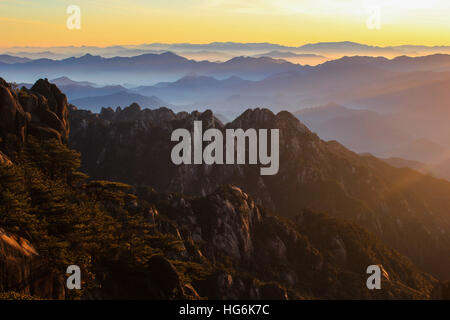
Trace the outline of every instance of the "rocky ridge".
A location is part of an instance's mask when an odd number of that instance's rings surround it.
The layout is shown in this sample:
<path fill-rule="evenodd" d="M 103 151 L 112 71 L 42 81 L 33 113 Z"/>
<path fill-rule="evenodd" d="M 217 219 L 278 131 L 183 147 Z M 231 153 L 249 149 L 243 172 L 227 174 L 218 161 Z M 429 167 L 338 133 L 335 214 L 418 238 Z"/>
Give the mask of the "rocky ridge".
<path fill-rule="evenodd" d="M 373 157 L 356 155 L 335 141 L 326 142 L 322 140 L 288 112 L 273 113 L 266 109 L 248 110 L 236 119 L 225 125 L 215 118 L 211 111 L 186 113 L 175 113 L 168 109 L 141 110 L 137 104 L 121 110 L 103 109 L 100 115 L 81 110 L 72 110 L 70 117 L 71 126 L 70 145 L 83 154 L 82 168 L 96 178 L 106 178 L 129 183 L 133 185 L 150 185 L 160 192 L 174 191 L 192 195 L 207 195 L 223 184 L 235 185 L 249 193 L 257 203 L 285 217 L 294 217 L 302 210 L 307 208 L 352 221 L 377 235 L 386 243 L 409 257 L 423 269 L 442 279 L 450 278 L 450 217 L 447 210 L 450 206 L 450 183 L 420 174 L 412 170 L 394 168 Z M 203 129 L 216 128 L 223 131 L 230 128 L 280 129 L 280 168 L 278 174 L 273 176 L 261 176 L 257 165 L 173 165 L 170 158 L 171 147 L 170 136 L 175 128 L 188 128 L 192 133 L 194 120 L 202 121 Z"/>
<path fill-rule="evenodd" d="M 288 156 L 303 155 L 317 149 L 313 160 L 330 160 L 327 156 L 331 153 L 347 156 L 349 152 L 336 144 L 322 141 L 288 113 L 274 114 L 267 110 L 249 110 L 226 127 L 209 112 L 174 113 L 168 109 L 142 110 L 137 105 L 114 111 L 107 108 L 97 115 L 66 105 L 64 96 L 45 80 L 40 80 L 30 91 L 13 89 L 9 84 L 3 85 L 5 94 L 1 98 L 0 111 L 9 116 L 0 122 L 1 143 L 0 150 L 4 156 L 3 167 L 16 166 L 15 160 L 31 136 L 41 141 L 51 138 L 64 143 L 69 132 L 66 116 L 69 112 L 71 125 L 69 143 L 82 151 L 88 173 L 98 167 L 98 174 L 120 181 L 133 182 L 134 190 L 121 210 L 147 211 L 145 217 L 152 226 L 150 232 L 174 237 L 183 245 L 180 251 L 169 251 L 153 256 L 141 266 L 131 266 L 124 260 L 115 258 L 96 264 L 97 286 L 86 294 L 83 298 L 132 299 L 270 299 L 343 298 L 426 299 L 434 295 L 442 299 L 446 288 L 403 256 L 357 224 L 358 220 L 351 222 L 299 206 L 295 212 L 284 210 L 278 201 L 280 196 L 273 192 L 274 181 L 259 178 L 259 170 L 245 166 L 230 166 L 225 170 L 212 166 L 168 167 L 164 157 L 170 148 L 165 139 L 173 128 L 183 127 L 190 128 L 194 119 L 201 119 L 205 127 L 223 128 L 237 126 L 245 128 L 253 123 L 260 127 L 282 126 L 282 145 L 291 151 Z M 64 297 L 64 290 L 47 291 L 44 287 L 54 282 L 46 281 L 36 288 L 30 277 L 42 262 L 39 257 L 39 248 L 19 236 L 3 232 L 0 248 L 0 268 L 22 275 L 20 281 L 27 284 L 17 292 L 44 297 Z M 365 285 L 367 277 L 365 269 L 370 264 L 380 264 L 383 270 L 383 291 L 368 291 Z M 9 280 L 2 279 L 0 291 L 14 290 Z M 299 181 L 317 181 L 320 176 L 315 173 Z M 288 184 L 292 172 L 286 171 L 281 176 Z M 163 188 L 173 188 L 184 193 L 165 193 Z M 78 191 L 80 196 L 90 191 L 86 184 Z M 108 200 L 105 206 L 114 212 L 114 201 Z M 245 193 L 241 185 L 247 185 L 252 192 Z M 202 270 L 189 271 L 192 267 L 202 265 Z M 336 169 L 329 163 L 327 174 Z M 159 190 L 151 189 L 148 185 L 156 186 Z M 187 191 L 198 196 L 185 195 Z M 24 109 L 22 102 L 30 104 Z M 150 176 L 154 183 L 147 183 Z"/>
<path fill-rule="evenodd" d="M 49 83 L 48 80 L 40 80 L 35 83 L 31 89 L 23 88 L 20 90 L 7 83 L 4 79 L 0 78 L 0 119 L 2 119 L 2 123 L 0 127 L 0 149 L 8 156 L 15 157 L 15 154 L 22 149 L 29 134 L 38 138 L 54 138 L 64 143 L 68 143 L 69 131 L 69 125 L 68 114 L 69 110 L 66 96 L 53 84 Z"/>

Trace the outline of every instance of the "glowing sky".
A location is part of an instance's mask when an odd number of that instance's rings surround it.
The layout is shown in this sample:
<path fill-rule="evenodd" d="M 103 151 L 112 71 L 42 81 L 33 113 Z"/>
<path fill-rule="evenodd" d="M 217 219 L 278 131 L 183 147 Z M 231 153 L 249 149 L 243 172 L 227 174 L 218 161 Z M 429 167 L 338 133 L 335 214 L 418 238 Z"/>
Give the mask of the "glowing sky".
<path fill-rule="evenodd" d="M 259 0 L 0 0 L 0 47 L 18 46 L 93 45 L 103 46 L 115 44 L 132 44 L 157 42 L 172 43 L 180 42 L 205 43 L 216 41 L 257 42 L 270 42 L 288 45 L 300 45 L 305 43 L 327 41 L 352 41 L 376 45 L 420 44 L 429 45 L 450 45 L 450 0 Z M 66 8 L 70 5 L 78 5 L 81 9 L 81 30 L 69 30 L 66 26 L 67 15 Z M 369 29 L 366 23 L 374 9 L 379 8 L 381 29 Z"/>

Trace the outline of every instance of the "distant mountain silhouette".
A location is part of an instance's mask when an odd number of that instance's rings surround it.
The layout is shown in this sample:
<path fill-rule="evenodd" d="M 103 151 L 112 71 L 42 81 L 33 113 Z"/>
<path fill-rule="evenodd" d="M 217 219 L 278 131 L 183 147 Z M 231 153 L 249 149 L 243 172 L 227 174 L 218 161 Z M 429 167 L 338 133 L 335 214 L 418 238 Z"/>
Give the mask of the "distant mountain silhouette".
<path fill-rule="evenodd" d="M 193 72 L 205 75 L 229 77 L 234 75 L 250 79 L 261 79 L 271 74 L 302 69 L 301 66 L 284 61 L 276 60 L 269 58 L 250 58 L 238 57 L 222 63 L 189 60 L 170 52 L 159 54 L 147 54 L 131 57 L 121 57 L 105 58 L 88 54 L 82 56 L 78 58 L 74 57 L 62 60 L 40 59 L 24 63 L 7 65 L 0 65 L 0 72 L 15 78 L 22 76 L 24 80 L 35 74 L 39 73 L 49 78 L 55 78 L 63 75 L 75 78 L 82 78 L 96 83 L 100 82 L 119 83 L 121 79 L 128 77 L 142 82 L 146 80 L 159 78 L 172 80 Z"/>
<path fill-rule="evenodd" d="M 86 81 L 75 81 L 67 77 L 63 76 L 64 77 L 61 77 L 50 80 L 50 82 L 55 84 L 58 86 L 80 85 L 83 86 L 90 86 L 94 87 L 99 86 L 94 83 Z"/>
<path fill-rule="evenodd" d="M 357 110 L 348 108 L 335 104 L 324 105 L 326 106 L 304 109 L 294 113 L 297 117 L 326 140 L 337 140 L 355 152 L 369 152 L 377 156 L 385 158 L 395 157 L 423 162 L 425 167 L 439 167 L 438 177 L 445 177 L 450 158 L 450 147 L 446 145 L 441 145 L 430 139 L 438 133 L 449 129 L 444 124 L 434 121 L 429 124 L 429 131 L 424 131 L 427 126 L 427 113 L 431 113 L 436 119 L 446 113 L 433 111 L 427 108 L 416 114 L 418 120 L 412 120 L 409 110 L 394 114 L 380 113 L 368 110 Z M 435 130 L 431 128 L 431 123 L 435 123 Z M 416 138 L 421 135 L 428 138 Z M 448 136 L 443 135 L 442 141 Z M 420 167 L 415 165 L 414 169 Z"/>
<path fill-rule="evenodd" d="M 119 92 L 103 96 L 97 96 L 87 97 L 71 100 L 70 102 L 78 107 L 89 110 L 98 112 L 104 107 L 111 107 L 115 108 L 120 106 L 122 107 L 130 105 L 133 103 L 137 103 L 145 108 L 158 108 L 162 107 L 171 106 L 171 105 L 154 96 L 150 97 L 144 96 L 137 94 L 132 93 L 125 91 L 121 91 Z"/>
<path fill-rule="evenodd" d="M 269 52 L 255 55 L 255 57 L 261 57 L 280 58 L 284 58 L 303 57 L 313 57 L 324 58 L 323 56 L 314 54 L 306 53 L 298 53 L 282 51 L 278 51 L 274 50 Z"/>
<path fill-rule="evenodd" d="M 426 164 L 418 161 L 410 160 L 406 160 L 402 158 L 396 157 L 392 157 L 387 159 L 382 159 L 391 165 L 397 168 L 410 168 L 423 173 L 431 175 L 437 178 L 442 178 L 450 181 L 450 157 L 444 161 L 440 163 L 434 164 Z"/>
<path fill-rule="evenodd" d="M 220 80 L 210 76 L 195 75 L 196 74 L 186 76 L 174 82 L 166 82 L 158 83 L 153 86 L 142 86 L 131 89 L 139 94 L 148 95 L 156 95 L 164 99 L 169 99 L 173 103 L 178 102 L 195 101 L 207 97 L 214 97 L 215 99 L 226 96 L 230 93 L 235 91 L 239 91 L 243 88 L 254 82 L 245 80 L 239 77 L 235 76 Z"/>
<path fill-rule="evenodd" d="M 105 47 L 88 46 L 76 47 L 71 46 L 65 47 L 17 47 L 2 53 L 33 59 L 47 58 L 56 59 L 61 59 L 75 56 L 79 56 L 89 53 L 109 58 L 119 56 L 128 57 L 151 53 L 161 53 L 167 51 L 171 51 L 179 55 L 198 60 L 198 57 L 210 55 L 211 58 L 206 59 L 212 61 L 219 60 L 223 61 L 225 57 L 245 55 L 254 55 L 261 54 L 273 51 L 289 51 L 295 53 L 310 53 L 328 56 L 332 58 L 339 58 L 345 55 L 352 56 L 357 55 L 378 56 L 383 55 L 387 57 L 393 57 L 403 55 L 417 56 L 438 53 L 450 53 L 450 46 L 434 46 L 408 45 L 381 47 L 346 41 L 341 42 L 327 42 L 311 43 L 299 46 L 288 46 L 272 43 L 249 43 L 227 42 L 217 42 L 201 44 L 183 43 L 168 44 L 162 43 L 157 43 L 134 45 L 116 45 Z"/>
<path fill-rule="evenodd" d="M 305 65 L 317 65 L 325 62 L 330 59 L 324 56 L 312 53 L 298 53 L 290 51 L 279 51 L 275 50 L 268 52 L 254 55 L 254 57 L 268 57 L 276 59 L 283 59 L 290 62 Z"/>
<path fill-rule="evenodd" d="M 186 51 L 178 50 L 180 51 L 176 51 L 176 54 L 186 58 L 198 61 L 202 61 L 207 60 L 213 62 L 223 62 L 228 60 L 234 57 L 233 53 L 224 52 L 207 50 L 193 51 Z"/>
<path fill-rule="evenodd" d="M 450 159 L 450 152 L 449 154 L 448 149 L 426 138 L 421 138 L 402 145 L 387 153 L 406 159 L 411 159 L 420 161 L 425 162 L 433 162 L 440 159 L 442 155 L 447 155 L 448 159 Z"/>
<path fill-rule="evenodd" d="M 294 113 L 303 122 L 314 131 L 318 133 L 320 137 L 326 140 L 336 140 L 343 144 L 347 147 L 356 152 L 370 152 L 376 155 L 388 155 L 390 150 L 400 145 L 407 143 L 412 138 L 406 133 L 401 131 L 389 117 L 369 110 L 358 110 L 352 109 L 336 104 L 329 104 L 327 105 L 313 108 L 303 109 Z"/>
<path fill-rule="evenodd" d="M 70 84 L 65 85 L 60 86 L 66 93 L 70 102 L 73 100 L 87 97 L 102 96 L 113 94 L 121 92 L 129 92 L 125 87 L 119 85 L 115 85 L 99 87 L 95 87 L 88 85 Z"/>
<path fill-rule="evenodd" d="M 340 68 L 347 68 L 351 66 L 367 66 L 385 69 L 392 71 L 404 71 L 408 72 L 419 71 L 439 71 L 450 70 L 450 55 L 444 54 L 436 54 L 427 56 L 415 57 L 401 56 L 390 59 L 382 57 L 367 57 L 363 56 L 345 57 L 335 60 L 329 61 L 323 64 L 323 68 L 327 67 Z"/>
<path fill-rule="evenodd" d="M 4 55 L 0 55 L 0 63 L 9 64 L 19 63 L 23 63 L 31 61 L 31 59 L 19 57 L 8 55 L 2 54 Z"/>

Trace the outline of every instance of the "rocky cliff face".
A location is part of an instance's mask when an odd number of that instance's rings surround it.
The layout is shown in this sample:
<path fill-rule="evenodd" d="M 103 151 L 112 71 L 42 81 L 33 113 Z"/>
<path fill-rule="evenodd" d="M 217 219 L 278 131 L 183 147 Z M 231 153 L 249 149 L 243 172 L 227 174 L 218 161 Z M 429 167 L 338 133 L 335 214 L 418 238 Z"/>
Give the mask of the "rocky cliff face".
<path fill-rule="evenodd" d="M 56 138 L 64 143 L 68 143 L 69 131 L 69 125 L 68 116 L 69 110 L 66 96 L 60 91 L 56 85 L 50 83 L 46 80 L 41 79 L 36 82 L 30 90 L 23 89 L 19 93 L 19 100 L 25 111 L 31 115 L 31 119 L 29 125 L 30 134 L 43 138 Z"/>
<path fill-rule="evenodd" d="M 217 267 L 204 279 L 192 282 L 199 295 L 215 299 L 268 299 L 294 299 L 310 297 L 335 298 L 351 298 L 355 296 L 362 298 L 427 298 L 436 282 L 433 278 L 415 268 L 411 262 L 387 247 L 374 237 L 355 225 L 326 216 L 304 211 L 293 220 L 284 219 L 271 215 L 242 190 L 234 186 L 227 185 L 204 197 L 191 198 L 178 194 L 161 194 L 154 191 L 141 192 L 141 197 L 154 205 L 151 215 L 151 219 L 159 231 L 172 233 L 182 240 L 187 254 L 195 261 L 205 260 Z M 381 264 L 384 268 L 383 292 L 375 292 L 365 289 L 365 270 L 370 264 Z"/>
<path fill-rule="evenodd" d="M 0 121 L 0 148 L 7 156 L 14 157 L 21 150 L 26 142 L 27 135 L 32 135 L 38 138 L 55 138 L 65 143 L 68 142 L 69 131 L 67 98 L 54 84 L 50 84 L 47 80 L 38 80 L 30 90 L 23 88 L 20 90 L 14 88 L 3 79 L 0 78 Z"/>
<path fill-rule="evenodd" d="M 16 92 L 15 93 L 7 82 L 0 78 L 0 116 L 2 120 L 0 130 L 0 139 L 1 149 L 6 153 L 10 154 L 15 152 L 23 146 L 25 139 L 26 126 L 29 120 L 21 105 L 19 104 Z"/>
<path fill-rule="evenodd" d="M 0 77 L 0 166 L 13 166 L 16 159 L 27 143 L 29 136 L 33 136 L 39 139 L 55 138 L 67 144 L 69 131 L 68 114 L 68 104 L 66 98 L 55 85 L 51 84 L 46 80 L 40 80 L 29 90 L 24 88 L 19 91 Z M 25 239 L 6 232 L 0 228 L 0 291 L 12 291 L 37 297 L 52 298 L 65 298 L 64 280 L 62 276 L 54 277 L 47 272 L 45 262 L 40 258 L 36 249 Z"/>
<path fill-rule="evenodd" d="M 224 125 L 217 120 L 211 112 L 175 113 L 167 109 L 142 110 L 136 105 L 121 110 L 103 109 L 99 115 L 77 109 L 71 112 L 71 126 L 70 144 L 83 154 L 83 169 L 95 177 L 114 179 L 137 185 L 150 185 L 160 191 L 174 191 L 195 195 L 207 195 L 223 184 L 233 184 L 247 191 L 257 202 L 285 217 L 293 217 L 304 208 L 325 212 L 341 218 L 348 219 L 373 232 L 387 243 L 408 256 L 422 268 L 443 279 L 450 277 L 450 218 L 448 211 L 450 204 L 450 183 L 419 174 L 411 170 L 394 168 L 373 157 L 362 157 L 348 150 L 335 141 L 325 142 L 309 130 L 293 116 L 287 112 L 274 113 L 265 109 L 248 110 L 229 124 Z M 202 121 L 204 130 L 215 127 L 223 131 L 228 128 L 280 129 L 280 167 L 278 175 L 261 177 L 258 165 L 172 165 L 170 153 L 174 143 L 170 143 L 170 135 L 175 128 L 188 128 L 192 133 L 194 120 Z"/>
<path fill-rule="evenodd" d="M 45 262 L 39 256 L 37 251 L 30 242 L 25 239 L 6 232 L 0 228 L 0 292 L 15 292 L 36 297 L 59 299 L 64 299 L 65 295 L 64 280 L 62 276 L 58 277 L 54 277 L 47 272 Z"/>

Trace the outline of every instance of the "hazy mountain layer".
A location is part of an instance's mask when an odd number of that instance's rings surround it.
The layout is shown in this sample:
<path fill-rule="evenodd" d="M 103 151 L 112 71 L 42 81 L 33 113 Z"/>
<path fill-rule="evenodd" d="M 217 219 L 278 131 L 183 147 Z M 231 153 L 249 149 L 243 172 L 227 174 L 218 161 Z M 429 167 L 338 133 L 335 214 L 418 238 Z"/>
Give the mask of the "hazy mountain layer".
<path fill-rule="evenodd" d="M 0 72 L 16 82 L 30 82 L 40 77 L 55 78 L 63 76 L 81 79 L 97 83 L 120 84 L 125 77 L 139 83 L 154 83 L 158 80 L 173 81 L 193 72 L 224 78 L 232 76 L 239 76 L 249 79 L 261 80 L 272 74 L 300 70 L 301 66 L 281 60 L 277 60 L 265 57 L 260 58 L 236 57 L 221 63 L 189 60 L 170 52 L 165 52 L 160 54 L 150 53 L 132 57 L 121 57 L 105 58 L 88 54 L 78 57 L 73 57 L 61 60 L 39 59 L 24 63 L 6 64 L 0 64 Z"/>
<path fill-rule="evenodd" d="M 33 59 L 46 57 L 47 58 L 62 58 L 74 56 L 80 56 L 89 53 L 106 57 L 125 56 L 134 56 L 149 53 L 160 53 L 166 51 L 172 51 L 183 56 L 185 54 L 194 54 L 200 59 L 213 61 L 225 57 L 244 55 L 248 55 L 261 54 L 272 51 L 303 53 L 312 53 L 326 55 L 333 59 L 351 55 L 381 56 L 392 57 L 403 55 L 417 56 L 438 53 L 450 53 L 450 47 L 446 46 L 431 46 L 409 45 L 381 47 L 368 45 L 347 41 L 341 42 L 323 42 L 306 44 L 298 46 L 287 46 L 271 43 L 249 43 L 227 42 L 216 42 L 205 44 L 192 44 L 188 43 L 170 44 L 158 43 L 134 45 L 99 47 L 92 46 L 72 47 L 16 47 L 7 49 L 4 53 Z M 213 56 L 208 58 L 208 53 L 216 53 Z"/>

